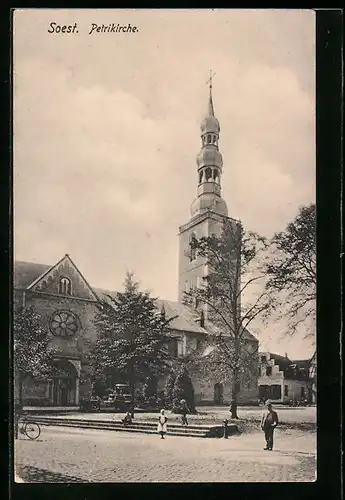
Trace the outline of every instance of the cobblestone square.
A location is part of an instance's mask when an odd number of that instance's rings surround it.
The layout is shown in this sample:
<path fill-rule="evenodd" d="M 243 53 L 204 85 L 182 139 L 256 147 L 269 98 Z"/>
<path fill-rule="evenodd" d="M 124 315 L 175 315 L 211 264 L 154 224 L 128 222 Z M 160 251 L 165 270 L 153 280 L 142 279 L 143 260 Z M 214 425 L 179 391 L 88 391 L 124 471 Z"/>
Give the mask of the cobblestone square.
<path fill-rule="evenodd" d="M 316 460 L 316 433 L 303 433 L 295 431 L 289 433 L 276 431 L 276 448 L 273 452 L 263 451 L 264 442 L 262 433 L 255 433 L 223 439 L 209 439 L 168 436 L 164 441 L 155 435 L 137 435 L 107 431 L 43 427 L 39 440 L 33 442 L 21 437 L 15 444 L 15 454 L 16 472 L 19 478 L 25 482 L 43 482 L 47 483 L 70 482 L 227 482 L 309 482 L 315 480 Z"/>

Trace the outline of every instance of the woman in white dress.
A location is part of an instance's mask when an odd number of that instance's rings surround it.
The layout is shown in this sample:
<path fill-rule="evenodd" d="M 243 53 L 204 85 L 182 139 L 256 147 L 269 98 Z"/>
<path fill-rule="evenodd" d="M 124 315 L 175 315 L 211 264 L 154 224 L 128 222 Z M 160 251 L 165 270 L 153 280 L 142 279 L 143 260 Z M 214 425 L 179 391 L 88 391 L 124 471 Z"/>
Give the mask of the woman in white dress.
<path fill-rule="evenodd" d="M 164 439 L 164 436 L 167 432 L 167 418 L 165 415 L 165 411 L 162 409 L 160 412 L 160 417 L 159 415 L 158 421 L 157 432 L 161 435 L 161 439 Z"/>

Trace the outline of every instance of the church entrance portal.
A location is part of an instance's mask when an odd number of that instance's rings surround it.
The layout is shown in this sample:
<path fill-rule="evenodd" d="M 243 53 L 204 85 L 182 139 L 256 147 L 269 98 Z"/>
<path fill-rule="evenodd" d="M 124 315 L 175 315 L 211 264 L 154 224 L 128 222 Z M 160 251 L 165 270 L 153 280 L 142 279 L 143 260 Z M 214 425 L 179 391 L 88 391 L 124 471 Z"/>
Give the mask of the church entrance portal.
<path fill-rule="evenodd" d="M 54 406 L 70 406 L 76 404 L 76 390 L 77 374 L 75 368 L 72 364 L 64 360 L 56 362 L 56 373 L 53 380 L 52 389 L 52 401 Z"/>

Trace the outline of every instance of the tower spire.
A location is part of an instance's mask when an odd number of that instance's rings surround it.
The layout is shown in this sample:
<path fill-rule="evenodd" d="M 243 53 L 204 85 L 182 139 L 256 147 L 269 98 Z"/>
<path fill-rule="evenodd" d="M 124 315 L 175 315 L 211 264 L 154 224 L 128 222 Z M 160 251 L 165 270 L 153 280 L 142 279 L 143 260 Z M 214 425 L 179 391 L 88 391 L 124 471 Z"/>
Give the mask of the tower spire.
<path fill-rule="evenodd" d="M 201 149 L 197 157 L 197 165 L 198 185 L 197 190 L 198 196 L 193 202 L 191 208 L 191 213 L 192 217 L 205 212 L 209 210 L 218 214 L 227 216 L 227 209 L 225 201 L 221 197 L 221 178 L 223 163 L 222 156 L 218 148 L 218 144 L 220 129 L 219 123 L 214 113 L 212 90 L 212 83 L 215 73 L 210 70 L 210 76 L 206 83 L 209 85 L 208 111 L 201 123 L 201 141 L 202 139 Z"/>
<path fill-rule="evenodd" d="M 212 80 L 216 73 L 212 73 L 212 68 L 210 71 L 210 76 L 206 83 L 210 84 L 209 85 L 209 93 L 208 112 L 208 116 L 215 116 L 214 113 L 214 109 L 212 95 Z"/>

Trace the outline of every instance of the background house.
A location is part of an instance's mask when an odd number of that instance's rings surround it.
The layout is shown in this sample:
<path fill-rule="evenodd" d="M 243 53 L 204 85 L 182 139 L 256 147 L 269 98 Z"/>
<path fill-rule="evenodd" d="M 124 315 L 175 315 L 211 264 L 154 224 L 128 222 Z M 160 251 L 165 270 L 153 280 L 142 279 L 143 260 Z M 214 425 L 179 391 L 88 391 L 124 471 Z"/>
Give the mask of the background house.
<path fill-rule="evenodd" d="M 267 352 L 259 353 L 259 371 L 258 376 L 259 396 L 262 401 L 269 399 L 276 403 L 290 403 L 304 401 L 310 397 L 309 366 L 310 360 L 297 360 L 293 361 L 288 358 L 287 355 L 283 356 Z"/>

